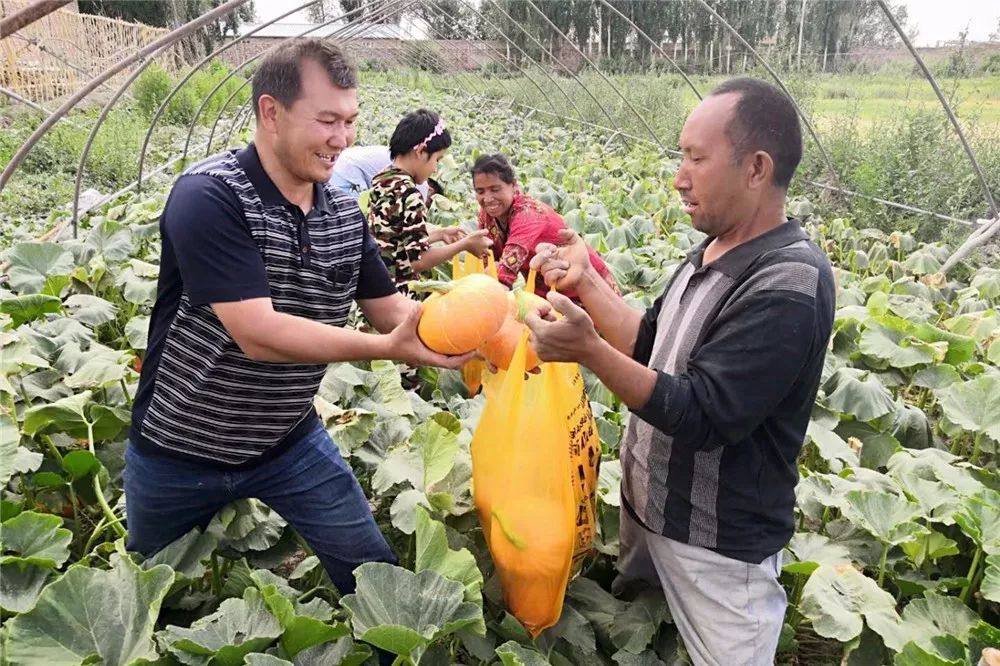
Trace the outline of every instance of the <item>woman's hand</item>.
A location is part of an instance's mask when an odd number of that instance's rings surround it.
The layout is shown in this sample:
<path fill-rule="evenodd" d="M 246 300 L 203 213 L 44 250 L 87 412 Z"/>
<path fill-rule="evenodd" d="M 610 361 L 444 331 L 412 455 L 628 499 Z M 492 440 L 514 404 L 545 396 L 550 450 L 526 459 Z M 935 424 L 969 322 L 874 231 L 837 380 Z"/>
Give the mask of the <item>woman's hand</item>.
<path fill-rule="evenodd" d="M 462 249 L 469 252 L 475 256 L 480 257 L 484 256 L 493 245 L 493 241 L 489 237 L 489 232 L 486 230 L 478 230 L 467 235 L 459 241 L 462 245 Z"/>
<path fill-rule="evenodd" d="M 451 244 L 459 241 L 467 236 L 467 232 L 459 227 L 439 227 L 431 230 L 428 234 L 428 239 L 429 243 L 442 242 L 446 244 Z"/>

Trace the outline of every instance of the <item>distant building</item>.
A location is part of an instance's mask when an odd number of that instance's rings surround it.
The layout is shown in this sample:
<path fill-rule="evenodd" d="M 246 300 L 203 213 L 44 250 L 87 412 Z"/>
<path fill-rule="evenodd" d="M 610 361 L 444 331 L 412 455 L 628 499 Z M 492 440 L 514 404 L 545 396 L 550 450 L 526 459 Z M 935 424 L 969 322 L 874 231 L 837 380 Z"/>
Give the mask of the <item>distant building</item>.
<path fill-rule="evenodd" d="M 236 66 L 284 40 L 302 35 L 329 38 L 337 41 L 361 68 L 414 66 L 418 68 L 453 71 L 467 71 L 476 70 L 498 57 L 494 46 L 487 42 L 476 40 L 426 40 L 421 26 L 410 24 L 375 23 L 331 24 L 322 26 L 310 23 L 286 23 L 280 22 L 262 27 L 258 24 L 246 24 L 240 27 L 240 36 L 249 36 L 221 56 L 230 66 Z"/>

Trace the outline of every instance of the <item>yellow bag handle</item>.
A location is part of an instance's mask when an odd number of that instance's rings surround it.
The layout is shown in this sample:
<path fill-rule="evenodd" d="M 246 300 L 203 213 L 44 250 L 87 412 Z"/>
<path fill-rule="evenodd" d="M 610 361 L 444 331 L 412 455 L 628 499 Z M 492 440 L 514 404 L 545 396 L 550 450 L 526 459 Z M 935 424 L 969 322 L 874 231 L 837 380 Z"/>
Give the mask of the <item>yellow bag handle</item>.
<path fill-rule="evenodd" d="M 478 257 L 470 253 L 463 251 L 453 256 L 451 260 L 452 272 L 453 279 L 458 279 L 476 273 L 483 273 L 488 275 L 495 279 L 498 279 L 498 272 L 494 256 L 491 252 L 487 254 L 487 259 L 484 267 L 484 262 Z"/>
<path fill-rule="evenodd" d="M 526 280 L 525 287 L 525 291 L 529 293 L 534 294 L 536 291 L 537 273 L 537 269 L 533 268 L 530 268 Z"/>

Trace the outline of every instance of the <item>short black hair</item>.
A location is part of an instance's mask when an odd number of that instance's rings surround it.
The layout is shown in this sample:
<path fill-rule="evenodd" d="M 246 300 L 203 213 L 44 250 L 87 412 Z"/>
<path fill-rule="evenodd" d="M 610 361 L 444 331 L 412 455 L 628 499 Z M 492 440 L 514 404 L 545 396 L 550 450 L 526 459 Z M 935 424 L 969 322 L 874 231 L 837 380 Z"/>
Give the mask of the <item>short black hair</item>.
<path fill-rule="evenodd" d="M 471 170 L 471 174 L 473 178 L 477 175 L 482 174 L 491 174 L 495 175 L 507 184 L 512 185 L 516 183 L 516 175 L 514 170 L 505 155 L 500 153 L 481 155 L 475 162 Z"/>
<path fill-rule="evenodd" d="M 301 96 L 301 65 L 306 60 L 311 60 L 323 67 L 333 85 L 345 89 L 356 89 L 358 84 L 356 68 L 353 63 L 339 47 L 327 40 L 315 38 L 294 38 L 283 43 L 265 56 L 253 75 L 252 82 L 252 95 L 255 114 L 259 114 L 259 98 L 265 94 L 275 98 L 287 109 Z"/>
<path fill-rule="evenodd" d="M 397 125 L 390 139 L 389 145 L 390 159 L 394 159 L 398 156 L 407 154 L 423 143 L 434 131 L 441 118 L 438 113 L 425 109 L 419 109 L 405 115 Z M 436 134 L 428 140 L 424 147 L 426 153 L 431 154 L 449 148 L 453 142 L 448 129 L 444 129 L 440 134 Z"/>
<path fill-rule="evenodd" d="M 803 144 L 801 129 L 797 111 L 790 98 L 775 86 L 761 80 L 752 78 L 736 78 L 720 84 L 710 94 L 714 96 L 733 93 L 740 96 L 733 114 L 726 128 L 727 135 L 733 147 L 733 159 L 738 162 L 751 152 L 764 151 L 770 155 L 774 163 L 774 185 L 787 189 L 796 169 L 802 158 Z"/>

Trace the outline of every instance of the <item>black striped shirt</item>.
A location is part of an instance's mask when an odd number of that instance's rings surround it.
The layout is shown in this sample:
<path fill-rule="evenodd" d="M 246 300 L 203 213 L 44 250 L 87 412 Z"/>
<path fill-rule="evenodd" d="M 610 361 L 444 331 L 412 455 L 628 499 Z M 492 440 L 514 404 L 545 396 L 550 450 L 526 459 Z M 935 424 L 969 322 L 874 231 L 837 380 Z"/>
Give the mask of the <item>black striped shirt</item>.
<path fill-rule="evenodd" d="M 220 322 L 210 304 L 269 296 L 276 311 L 336 326 L 344 326 L 355 298 L 379 298 L 396 292 L 355 200 L 327 185 L 316 185 L 313 210 L 306 215 L 282 195 L 264 171 L 253 144 L 245 150 L 221 153 L 187 169 L 175 183 L 160 221 L 162 246 L 157 299 L 151 317 L 149 345 L 133 410 L 130 441 L 147 451 L 196 459 L 221 466 L 252 466 L 276 455 L 318 423 L 312 403 L 326 369 L 326 365 L 253 361 L 245 355 Z"/>

